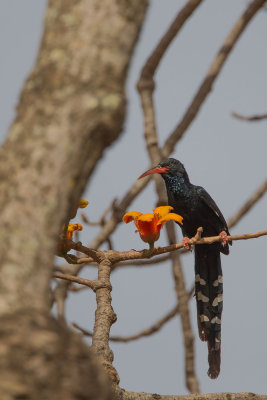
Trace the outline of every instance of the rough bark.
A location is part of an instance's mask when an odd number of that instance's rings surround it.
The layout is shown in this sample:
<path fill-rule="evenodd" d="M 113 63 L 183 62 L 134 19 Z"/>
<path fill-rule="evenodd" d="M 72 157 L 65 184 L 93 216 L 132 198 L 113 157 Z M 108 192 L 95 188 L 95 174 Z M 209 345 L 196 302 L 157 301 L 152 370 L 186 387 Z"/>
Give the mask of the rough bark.
<path fill-rule="evenodd" d="M 99 0 L 52 0 L 47 10 L 45 31 L 36 65 L 25 85 L 20 100 L 16 119 L 10 129 L 9 135 L 0 152 L 0 199 L 1 221 L 0 233 L 1 247 L 1 287 L 0 313 L 26 305 L 33 294 L 37 294 L 35 304 L 37 308 L 46 304 L 52 255 L 55 247 L 56 237 L 62 224 L 77 202 L 87 180 L 104 150 L 118 135 L 121 130 L 125 112 L 125 102 L 124 85 L 127 68 L 144 15 L 147 2 L 137 1 L 130 3 L 122 1 Z M 21 302 L 16 301 L 21 297 Z"/>
<path fill-rule="evenodd" d="M 26 82 L 18 105 L 16 118 L 10 129 L 7 139 L 0 151 L 0 296 L 1 361 L 0 388 L 9 382 L 9 387 L 23 384 L 17 392 L 27 394 L 17 397 L 11 393 L 0 398 L 63 398 L 74 399 L 90 398 L 90 387 L 86 383 L 88 376 L 84 373 L 87 360 L 89 374 L 91 359 L 88 350 L 63 327 L 49 320 L 49 288 L 57 239 L 63 224 L 73 212 L 88 179 L 105 148 L 115 140 L 121 131 L 125 113 L 126 101 L 124 87 L 127 70 L 144 16 L 148 1 L 139 0 L 132 2 L 121 0 L 50 0 L 45 20 L 45 29 L 35 67 Z M 59 394 L 64 393 L 68 378 L 76 389 L 78 380 L 81 387 L 76 394 L 72 391 L 67 397 Z M 46 376 L 49 396 L 35 395 L 42 386 Z M 58 376 L 57 391 L 52 396 L 53 376 Z M 42 316 L 42 321 L 34 323 L 33 314 Z M 64 364 L 64 371 L 56 372 L 56 367 Z M 27 386 L 30 382 L 26 378 L 31 370 L 31 389 Z M 52 342 L 46 354 L 46 340 Z M 78 345 L 72 352 L 72 340 Z M 35 372 L 35 362 L 39 365 Z M 21 366 L 25 364 L 25 372 Z"/>
<path fill-rule="evenodd" d="M 57 400 L 61 399 L 68 400 L 112 400 L 112 395 L 109 382 L 92 353 L 86 345 L 82 343 L 80 337 L 72 332 L 49 316 L 40 314 L 29 309 L 19 313 L 14 313 L 1 319 L 0 330 L 0 399 L 5 400 Z"/>
<path fill-rule="evenodd" d="M 21 96 L 16 119 L 10 129 L 9 135 L 0 152 L 1 225 L 0 229 L 1 249 L 1 290 L 0 313 L 23 306 L 35 291 L 43 305 L 47 294 L 49 269 L 57 234 L 71 207 L 79 197 L 86 181 L 103 151 L 118 135 L 121 129 L 125 111 L 124 83 L 126 71 L 144 14 L 147 2 L 137 1 L 130 4 L 120 1 L 98 1 L 86 0 L 66 1 L 52 0 L 46 15 L 46 27 L 36 66 L 26 83 Z M 18 297 L 23 297 L 22 303 L 17 302 Z M 37 299 L 36 307 L 40 308 L 40 303 Z M 24 295 L 20 296 L 23 288 Z"/>
<path fill-rule="evenodd" d="M 267 396 L 248 392 L 234 393 L 212 393 L 202 394 L 180 395 L 162 395 L 154 393 L 153 394 L 147 393 L 142 393 L 144 392 L 139 393 L 126 391 L 118 388 L 116 392 L 116 400 L 267 400 Z"/>

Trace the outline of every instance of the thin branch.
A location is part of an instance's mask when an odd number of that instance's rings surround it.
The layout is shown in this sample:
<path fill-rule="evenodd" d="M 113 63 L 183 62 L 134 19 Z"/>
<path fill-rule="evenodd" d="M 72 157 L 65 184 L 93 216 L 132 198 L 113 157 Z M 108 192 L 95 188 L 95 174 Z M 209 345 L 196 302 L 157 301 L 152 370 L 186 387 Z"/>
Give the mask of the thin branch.
<path fill-rule="evenodd" d="M 80 215 L 83 222 L 84 223 L 89 226 L 99 226 L 101 225 L 100 221 L 95 221 L 97 222 L 90 221 L 88 217 L 87 217 L 85 213 L 81 213 Z"/>
<path fill-rule="evenodd" d="M 257 115 L 249 116 L 245 116 L 240 114 L 236 112 L 232 112 L 231 115 L 236 118 L 242 120 L 251 122 L 255 121 L 259 121 L 265 119 L 267 119 L 267 114 Z"/>
<path fill-rule="evenodd" d="M 129 267 L 134 267 L 153 266 L 157 264 L 162 263 L 171 259 L 170 254 L 167 254 L 160 257 L 155 258 L 157 259 L 152 258 L 154 259 L 135 260 L 137 261 L 133 260 L 129 261 L 121 262 L 118 264 L 114 264 L 112 267 L 112 271 L 113 271 L 118 268 Z"/>
<path fill-rule="evenodd" d="M 267 181 L 263 182 L 247 201 L 241 206 L 237 213 L 228 220 L 228 227 L 231 228 L 236 225 L 245 214 L 260 200 L 267 190 Z"/>
<path fill-rule="evenodd" d="M 110 259 L 113 264 L 120 261 L 133 260 L 133 259 L 138 260 L 143 259 L 148 257 L 147 250 L 139 251 L 133 250 L 122 252 L 112 250 L 104 252 L 106 256 Z M 157 255 L 166 254 L 166 253 L 184 248 L 183 242 L 178 243 L 163 247 L 155 247 L 150 257 Z M 267 235 L 267 230 L 262 231 L 254 233 L 237 235 L 233 235 L 227 236 L 228 241 L 246 240 L 256 238 Z M 211 244 L 215 242 L 219 242 L 222 240 L 220 236 L 214 236 L 212 237 L 204 237 L 197 240 L 195 237 L 190 239 L 189 242 L 191 245 L 200 244 L 200 245 L 205 244 Z M 85 259 L 84 257 L 83 263 Z"/>
<path fill-rule="evenodd" d="M 69 291 L 74 292 L 79 292 L 84 290 L 88 288 L 85 286 L 70 285 L 68 289 Z"/>
<path fill-rule="evenodd" d="M 58 273 L 53 273 L 53 277 L 56 278 L 58 278 L 72 282 L 78 283 L 79 284 L 84 285 L 90 288 L 95 292 L 97 289 L 102 288 L 106 288 L 110 286 L 111 285 L 107 286 L 108 284 L 99 280 L 94 280 L 96 281 L 89 280 L 75 276 L 66 274 Z"/>
<path fill-rule="evenodd" d="M 77 264 L 78 257 L 72 254 L 67 254 L 71 250 L 75 250 L 82 253 L 86 254 L 88 257 L 89 262 L 99 262 L 99 255 L 100 253 L 96 250 L 95 249 L 83 246 L 81 242 L 75 242 L 64 237 L 62 237 L 60 242 L 58 243 L 57 247 L 57 251 L 56 255 L 59 257 L 63 257 L 68 263 L 73 264 Z"/>
<path fill-rule="evenodd" d="M 99 221 L 93 222 L 89 220 L 85 213 L 81 213 L 81 217 L 84 223 L 85 223 L 90 226 L 103 226 L 105 222 L 107 215 L 114 210 L 117 201 L 116 197 L 112 202 L 106 209 L 103 213 Z"/>
<path fill-rule="evenodd" d="M 226 38 L 210 67 L 200 87 L 181 120 L 173 132 L 166 141 L 162 149 L 162 153 L 164 157 L 168 157 L 169 154 L 173 152 L 176 144 L 182 137 L 189 126 L 195 118 L 199 111 L 205 99 L 212 89 L 213 84 L 218 76 L 224 64 L 240 36 L 258 10 L 259 11 L 266 1 L 267 0 L 252 0 L 247 7 L 243 14 L 239 17 L 237 21 Z"/>
<path fill-rule="evenodd" d="M 93 336 L 93 332 L 86 330 L 78 325 L 77 323 L 73 322 L 71 324 L 73 328 L 74 328 L 81 332 L 84 336 L 91 337 Z M 113 340 L 111 336 L 109 339 L 111 341 Z"/>
<path fill-rule="evenodd" d="M 177 305 L 160 319 L 150 327 L 143 330 L 138 333 L 132 335 L 126 336 L 112 336 L 110 337 L 110 341 L 127 343 L 128 342 L 133 341 L 146 336 L 149 336 L 157 332 L 169 321 L 178 314 L 179 314 L 180 310 L 179 305 Z M 85 336 L 92 337 L 92 332 L 85 330 L 75 323 L 72 323 L 72 326 L 77 329 L 85 335 Z M 187 293 L 188 299 L 190 299 L 194 291 L 194 287 L 192 287 L 190 291 L 190 292 Z"/>
<path fill-rule="evenodd" d="M 115 342 L 121 342 L 126 343 L 132 341 L 137 340 L 143 337 L 152 335 L 153 334 L 160 330 L 164 325 L 176 315 L 177 315 L 179 309 L 177 305 L 168 313 L 149 328 L 145 329 L 140 332 L 139 333 L 127 336 L 111 336 L 109 340 Z M 77 329 L 85 335 L 85 336 L 92 337 L 92 332 L 85 330 L 79 326 L 75 323 L 72 323 L 72 326 Z"/>
<path fill-rule="evenodd" d="M 187 20 L 192 14 L 202 1 L 203 0 L 189 0 L 186 4 L 178 13 L 174 20 L 149 57 L 146 62 L 142 69 L 141 76 L 137 86 L 140 86 L 146 82 L 149 86 L 153 85 L 153 77 L 156 70 L 160 62 L 168 47 L 179 31 Z"/>
<path fill-rule="evenodd" d="M 55 265 L 54 266 L 53 272 L 58 272 L 66 274 L 74 275 L 73 273 L 73 269 L 76 267 L 69 264 L 62 264 L 61 266 Z"/>

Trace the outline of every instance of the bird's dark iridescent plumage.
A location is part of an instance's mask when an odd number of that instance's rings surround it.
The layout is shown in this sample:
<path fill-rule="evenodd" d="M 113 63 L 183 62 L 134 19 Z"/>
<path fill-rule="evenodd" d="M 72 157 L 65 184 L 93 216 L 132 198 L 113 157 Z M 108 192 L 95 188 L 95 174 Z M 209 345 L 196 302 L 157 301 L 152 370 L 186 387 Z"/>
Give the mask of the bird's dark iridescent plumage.
<path fill-rule="evenodd" d="M 220 253 L 229 254 L 229 248 L 228 243 L 224 245 L 220 243 L 214 243 L 210 245 L 195 245 L 195 293 L 197 305 L 198 326 L 200 339 L 208 342 L 208 354 L 209 368 L 208 375 L 213 379 L 217 378 L 220 372 L 221 336 L 221 319 L 223 304 L 223 294 L 222 273 Z M 174 212 L 180 214 L 183 218 L 183 225 L 180 225 L 184 236 L 192 237 L 196 234 L 198 226 L 203 228 L 203 236 L 218 236 L 223 230 L 229 235 L 227 224 L 217 205 L 203 187 L 193 185 L 190 181 L 187 173 L 182 163 L 176 159 L 170 158 L 159 163 L 159 165 L 140 176 L 142 177 L 154 173 L 160 173 L 165 182 L 168 196 L 168 204 L 174 208 Z"/>

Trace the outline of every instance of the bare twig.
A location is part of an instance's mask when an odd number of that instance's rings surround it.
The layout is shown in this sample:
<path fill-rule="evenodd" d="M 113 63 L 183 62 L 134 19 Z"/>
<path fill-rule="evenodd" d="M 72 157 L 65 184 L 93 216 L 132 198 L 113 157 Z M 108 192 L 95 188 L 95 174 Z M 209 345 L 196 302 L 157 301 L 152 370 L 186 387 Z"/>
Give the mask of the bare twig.
<path fill-rule="evenodd" d="M 78 283 L 79 284 L 84 285 L 90 288 L 94 291 L 95 291 L 100 288 L 107 288 L 107 286 L 108 284 L 99 280 L 94 280 L 96 281 L 89 280 L 75 276 L 66 274 L 58 273 L 53 273 L 53 277 L 56 278 L 58 278 L 72 282 Z M 109 286 L 111 286 L 110 283 Z"/>
<path fill-rule="evenodd" d="M 225 62 L 237 41 L 242 33 L 258 10 L 263 6 L 266 0 L 254 0 L 249 3 L 245 11 L 238 19 L 228 35 L 212 63 L 200 87 L 181 120 L 173 132 L 166 141 L 162 149 L 163 156 L 166 157 L 174 150 L 176 144 L 181 138 L 198 113 L 199 110 L 207 96 L 211 90 L 214 82 L 218 76 Z"/>
<path fill-rule="evenodd" d="M 170 320 L 176 315 L 179 313 L 179 306 L 176 306 L 162 318 L 159 320 L 149 328 L 145 329 L 140 332 L 139 333 L 127 336 L 112 336 L 110 337 L 110 341 L 127 343 L 128 342 L 140 339 L 141 338 L 147 336 L 149 336 L 157 332 Z M 72 323 L 72 326 L 82 332 L 85 336 L 92 337 L 92 332 L 85 330 L 75 323 Z"/>
<path fill-rule="evenodd" d="M 118 264 L 114 264 L 112 267 L 112 271 L 113 271 L 118 268 L 129 267 L 139 267 L 155 265 L 170 260 L 170 254 L 167 254 L 160 257 L 155 258 L 157 259 L 152 258 L 154 259 L 135 260 L 137 261 L 133 260 L 129 261 L 121 262 Z"/>
<path fill-rule="evenodd" d="M 81 332 L 84 336 L 91 337 L 93 336 L 93 332 L 86 330 L 78 325 L 77 323 L 73 322 L 71 323 L 73 324 L 71 324 L 73 328 L 74 328 Z M 109 340 L 112 341 L 112 337 L 110 337 Z"/>
<path fill-rule="evenodd" d="M 169 321 L 178 314 L 179 314 L 180 310 L 179 305 L 177 305 L 165 315 L 154 324 L 150 327 L 143 330 L 136 334 L 131 335 L 127 336 L 112 336 L 110 337 L 110 341 L 118 342 L 122 342 L 127 343 L 125 342 L 133 341 L 146 336 L 149 336 L 157 332 Z M 92 332 L 86 330 L 82 328 L 77 324 L 72 322 L 72 326 L 77 329 L 85 335 L 85 336 L 92 337 Z M 188 298 L 190 299 L 194 291 L 194 287 L 192 287 L 192 289 L 187 294 Z"/>
<path fill-rule="evenodd" d="M 111 204 L 107 208 L 104 212 L 99 220 L 100 221 L 93 222 L 89 220 L 85 213 L 81 213 L 81 217 L 84 223 L 85 223 L 90 226 L 103 226 L 105 222 L 107 215 L 114 210 L 117 200 L 118 199 L 114 199 Z"/>
<path fill-rule="evenodd" d="M 145 329 L 140 332 L 139 333 L 127 336 L 111 336 L 109 340 L 115 342 L 121 342 L 126 343 L 132 341 L 137 340 L 143 337 L 152 335 L 158 331 L 170 320 L 179 312 L 179 308 L 180 307 L 176 306 L 162 318 L 159 320 L 149 328 Z M 72 326 L 77 329 L 85 335 L 85 336 L 92 337 L 92 332 L 85 330 L 75 323 L 72 323 Z"/>
<path fill-rule="evenodd" d="M 235 215 L 231 217 L 228 221 L 228 227 L 231 228 L 237 224 L 240 220 L 261 198 L 265 193 L 267 190 L 267 180 L 264 182 L 259 187 L 252 195 L 241 207 Z"/>
<path fill-rule="evenodd" d="M 85 286 L 81 286 L 73 285 L 73 284 L 69 286 L 68 290 L 72 292 L 79 292 L 86 289 L 88 288 Z"/>
<path fill-rule="evenodd" d="M 138 83 L 139 91 L 141 86 L 148 86 L 153 87 L 153 77 L 156 70 L 162 58 L 168 47 L 179 31 L 187 20 L 195 10 L 200 4 L 203 0 L 189 0 L 185 5 L 178 13 L 174 20 L 168 29 L 147 60 L 144 66 L 143 66 L 140 79 Z"/>
<path fill-rule="evenodd" d="M 54 268 L 53 272 L 58 272 L 66 274 L 74 275 L 73 272 L 74 267 L 75 269 L 75 265 L 65 264 L 60 265 L 62 266 L 55 265 Z"/>
<path fill-rule="evenodd" d="M 267 114 L 257 115 L 249 116 L 245 116 L 240 114 L 236 112 L 232 112 L 231 115 L 236 118 L 242 120 L 251 122 L 255 121 L 259 121 L 265 119 L 267 119 Z"/>

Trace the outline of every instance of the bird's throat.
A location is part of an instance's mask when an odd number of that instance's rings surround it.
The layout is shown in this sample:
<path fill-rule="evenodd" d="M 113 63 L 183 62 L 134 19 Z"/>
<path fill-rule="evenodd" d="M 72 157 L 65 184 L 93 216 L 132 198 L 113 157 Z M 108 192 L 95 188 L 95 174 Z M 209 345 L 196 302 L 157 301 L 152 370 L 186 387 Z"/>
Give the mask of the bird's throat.
<path fill-rule="evenodd" d="M 177 194 L 183 197 L 188 197 L 190 192 L 190 183 L 186 181 L 183 177 L 173 176 L 164 176 L 164 178 L 166 185 L 167 191 L 171 191 L 173 193 L 177 195 Z"/>

